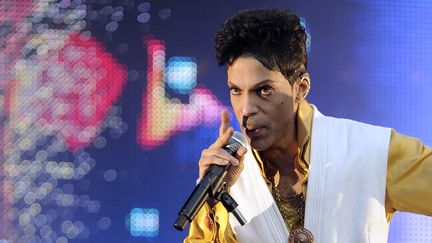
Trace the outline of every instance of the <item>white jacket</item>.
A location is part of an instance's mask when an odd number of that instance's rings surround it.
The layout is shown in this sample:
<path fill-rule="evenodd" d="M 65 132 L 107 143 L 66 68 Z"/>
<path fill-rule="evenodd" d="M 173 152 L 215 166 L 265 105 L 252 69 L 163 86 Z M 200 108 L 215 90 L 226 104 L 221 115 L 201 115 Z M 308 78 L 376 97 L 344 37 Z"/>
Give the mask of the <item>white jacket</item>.
<path fill-rule="evenodd" d="M 340 119 L 324 116 L 314 106 L 314 115 L 312 124 L 310 164 L 305 214 L 305 227 L 313 233 L 316 243 L 355 242 L 367 242 L 380 243 L 387 242 L 388 226 L 384 207 L 388 150 L 391 132 L 389 128 L 379 127 L 344 119 Z M 289 235 L 282 217 L 262 176 L 258 165 L 250 150 L 245 156 L 245 168 L 237 182 L 231 189 L 231 194 L 239 204 L 238 208 L 248 221 L 245 226 L 241 226 L 232 214 L 230 217 L 230 223 L 240 243 L 248 243 L 287 242 Z"/>

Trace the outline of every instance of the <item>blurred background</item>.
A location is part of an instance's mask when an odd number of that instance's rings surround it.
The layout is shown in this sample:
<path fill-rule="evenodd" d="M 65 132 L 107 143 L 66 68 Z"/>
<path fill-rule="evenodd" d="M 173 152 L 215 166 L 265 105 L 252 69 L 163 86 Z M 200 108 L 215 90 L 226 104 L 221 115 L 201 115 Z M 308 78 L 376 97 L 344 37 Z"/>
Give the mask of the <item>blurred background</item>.
<path fill-rule="evenodd" d="M 422 139 L 425 144 L 432 145 L 432 37 L 432 1 L 367 1 L 363 0 L 337 1 L 290 0 L 266 1 L 221 1 L 65 0 L 0 0 L 0 242 L 181 242 L 187 232 L 177 232 L 172 226 L 179 210 L 193 188 L 198 174 L 197 163 L 201 150 L 211 144 L 217 136 L 220 109 L 230 109 L 225 69 L 216 65 L 214 49 L 214 35 L 221 24 L 237 10 L 249 8 L 276 7 L 288 8 L 300 15 L 308 33 L 309 70 L 312 80 L 312 90 L 308 97 L 324 114 L 353 119 L 377 125 L 393 127 L 399 132 Z M 432 242 L 432 218 L 398 212 L 391 222 L 389 242 Z"/>

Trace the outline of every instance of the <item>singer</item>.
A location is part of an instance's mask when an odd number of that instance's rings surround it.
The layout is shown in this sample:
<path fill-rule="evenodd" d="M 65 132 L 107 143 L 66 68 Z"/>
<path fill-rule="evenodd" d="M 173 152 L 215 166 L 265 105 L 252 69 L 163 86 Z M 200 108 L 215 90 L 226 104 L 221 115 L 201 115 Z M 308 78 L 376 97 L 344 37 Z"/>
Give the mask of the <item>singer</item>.
<path fill-rule="evenodd" d="M 254 243 L 311 242 L 324 243 L 347 242 L 386 242 L 390 218 L 397 211 L 410 212 L 432 216 L 432 148 L 424 145 L 419 140 L 401 134 L 392 129 L 365 124 L 350 120 L 333 118 L 321 114 L 317 108 L 305 99 L 311 87 L 311 80 L 307 71 L 306 34 L 299 17 L 286 10 L 278 9 L 259 9 L 239 12 L 225 22 L 216 35 L 216 51 L 218 64 L 227 66 L 228 85 L 232 107 L 248 143 L 249 149 L 239 149 L 233 157 L 222 148 L 233 134 L 228 113 L 222 112 L 219 136 L 213 145 L 202 152 L 199 162 L 199 178 L 203 177 L 211 164 L 230 165 L 226 181 L 230 195 L 237 201 L 239 209 L 247 220 L 247 224 L 243 226 L 217 202 L 207 201 L 192 222 L 185 242 L 229 242 Z"/>

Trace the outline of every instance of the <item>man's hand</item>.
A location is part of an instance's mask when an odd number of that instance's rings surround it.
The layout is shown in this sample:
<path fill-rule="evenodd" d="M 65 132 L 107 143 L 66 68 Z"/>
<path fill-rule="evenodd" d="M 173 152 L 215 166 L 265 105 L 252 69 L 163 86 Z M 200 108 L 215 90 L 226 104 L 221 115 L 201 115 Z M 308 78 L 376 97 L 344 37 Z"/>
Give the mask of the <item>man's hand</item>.
<path fill-rule="evenodd" d="M 222 148 L 227 143 L 229 139 L 233 134 L 233 129 L 230 125 L 230 117 L 227 110 L 223 110 L 221 113 L 221 123 L 219 131 L 219 136 L 215 142 L 209 148 L 202 151 L 201 157 L 199 161 L 199 178 L 201 179 L 205 174 L 209 168 L 211 164 L 214 164 L 222 166 L 232 165 L 228 170 L 227 175 L 225 179 L 228 191 L 237 180 L 244 167 L 243 159 L 244 155 L 247 151 L 246 149 L 242 147 L 238 150 L 236 155 L 232 156 Z"/>

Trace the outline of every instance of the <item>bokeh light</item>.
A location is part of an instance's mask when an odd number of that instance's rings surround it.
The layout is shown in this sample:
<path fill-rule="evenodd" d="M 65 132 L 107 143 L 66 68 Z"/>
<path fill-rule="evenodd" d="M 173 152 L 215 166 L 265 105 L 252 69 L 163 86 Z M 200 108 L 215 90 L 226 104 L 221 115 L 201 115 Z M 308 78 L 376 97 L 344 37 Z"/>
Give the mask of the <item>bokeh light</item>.
<path fill-rule="evenodd" d="M 106 144 L 106 139 L 102 134 L 104 130 L 112 131 L 117 137 L 125 132 L 127 127 L 120 117 L 121 109 L 114 106 L 124 87 L 127 77 L 126 71 L 89 31 L 84 30 L 90 23 L 87 18 L 91 7 L 80 1 L 14 1 L 6 0 L 0 2 L 0 85 L 3 122 L 0 133 L 2 137 L 2 155 L 4 159 L 0 172 L 5 175 L 1 179 L 1 189 L 0 238 L 13 242 L 65 242 L 78 238 L 83 239 L 89 237 L 89 231 L 83 221 L 73 219 L 75 210 L 81 207 L 86 212 L 97 213 L 101 207 L 99 201 L 90 199 L 82 201 L 80 195 L 76 194 L 74 185 L 67 182 L 83 179 L 95 165 L 95 161 L 84 149 L 92 145 L 97 148 L 103 148 Z M 118 23 L 123 17 L 123 8 L 107 6 L 96 12 L 96 16 L 111 16 L 111 22 L 107 23 L 107 31 L 116 32 Z"/>
<path fill-rule="evenodd" d="M 213 34 L 223 17 L 242 6 L 246 8 L 265 7 L 266 3 L 240 1 L 233 5 L 228 1 L 186 2 L 141 0 L 0 0 L 0 155 L 3 159 L 0 163 L 0 242 L 119 242 L 126 241 L 177 242 L 184 236 L 173 230 L 170 220 L 180 205 L 178 201 L 194 182 L 200 152 L 217 138 L 220 110 L 228 108 L 217 98 L 228 94 L 226 87 L 217 83 L 225 79 L 224 70 L 217 69 L 214 59 Z M 421 137 L 426 144 L 431 144 L 427 131 L 432 117 L 426 106 L 431 103 L 431 53 L 430 26 L 432 3 L 428 1 L 376 1 L 354 0 L 353 3 L 310 3 L 302 1 L 292 6 L 308 17 L 299 19 L 307 34 L 306 46 L 311 62 L 313 85 L 311 100 L 328 114 L 342 117 L 361 118 L 366 122 L 394 127 L 409 135 Z M 399 213 L 392 220 L 389 242 L 428 242 L 432 237 L 432 221 L 430 217 Z M 128 213 L 128 229 L 124 229 L 122 221 Z M 287 7 L 285 1 L 279 0 L 271 4 Z M 312 29 L 314 40 L 314 52 L 311 53 Z M 162 177 L 164 181 L 155 186 L 154 181 Z M 327 99 L 336 95 L 339 99 Z M 232 127 L 239 129 L 234 121 Z"/>
<path fill-rule="evenodd" d="M 190 93 L 192 89 L 196 86 L 197 72 L 197 66 L 196 62 L 193 58 L 189 57 L 171 57 L 168 61 L 167 66 L 165 69 L 165 81 L 168 85 L 168 86 L 176 91 L 181 94 L 186 94 Z"/>
<path fill-rule="evenodd" d="M 159 233 L 159 210 L 151 208 L 150 209 L 146 208 L 133 208 L 126 218 L 126 227 L 130 232 L 131 235 L 135 237 L 156 237 Z"/>
<path fill-rule="evenodd" d="M 170 57 L 167 66 L 165 62 L 166 58 L 165 45 L 163 41 L 155 39 L 151 36 L 147 36 L 144 41 L 148 51 L 147 66 L 147 89 L 144 90 L 142 104 L 142 113 L 138 122 L 138 127 L 137 142 L 145 149 L 150 149 L 162 144 L 173 134 L 180 131 L 186 131 L 194 127 L 201 125 L 216 125 L 220 120 L 219 116 L 222 109 L 230 110 L 228 107 L 224 107 L 214 94 L 209 90 L 204 87 L 194 88 L 196 84 L 197 65 L 194 59 L 190 57 Z M 182 104 L 178 98 L 168 98 L 165 83 L 180 94 L 189 94 L 189 104 Z"/>

